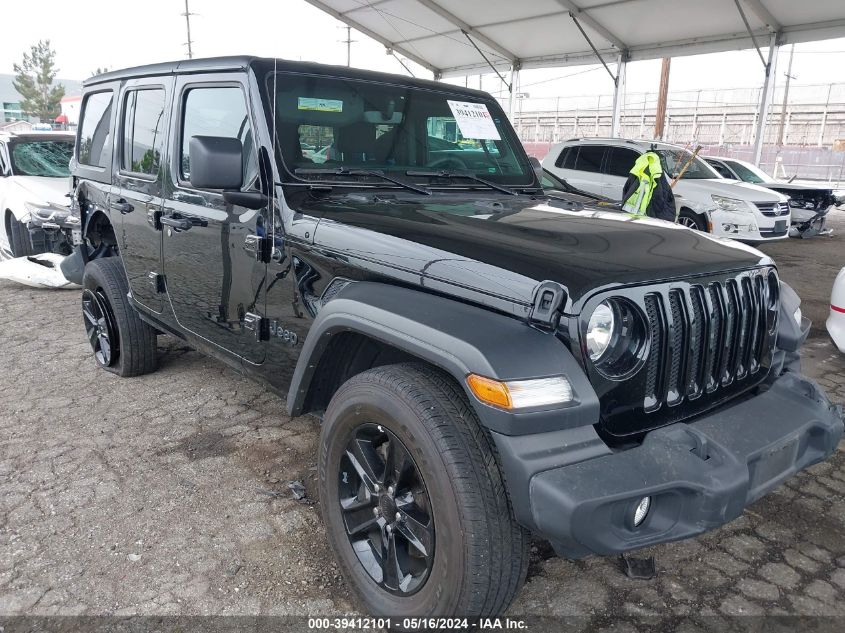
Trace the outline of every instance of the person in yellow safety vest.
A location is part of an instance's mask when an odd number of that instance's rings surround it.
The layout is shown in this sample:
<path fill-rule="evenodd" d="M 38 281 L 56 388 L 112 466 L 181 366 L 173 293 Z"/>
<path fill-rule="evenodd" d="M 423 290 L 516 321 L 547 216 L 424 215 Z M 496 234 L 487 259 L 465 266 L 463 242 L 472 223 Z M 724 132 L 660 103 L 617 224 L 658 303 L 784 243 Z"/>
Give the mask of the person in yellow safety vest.
<path fill-rule="evenodd" d="M 672 222 L 676 220 L 676 211 L 674 197 L 667 178 L 664 173 L 660 157 L 656 152 L 649 151 L 639 157 L 632 168 L 623 190 L 623 211 L 636 215 L 644 215 Z"/>

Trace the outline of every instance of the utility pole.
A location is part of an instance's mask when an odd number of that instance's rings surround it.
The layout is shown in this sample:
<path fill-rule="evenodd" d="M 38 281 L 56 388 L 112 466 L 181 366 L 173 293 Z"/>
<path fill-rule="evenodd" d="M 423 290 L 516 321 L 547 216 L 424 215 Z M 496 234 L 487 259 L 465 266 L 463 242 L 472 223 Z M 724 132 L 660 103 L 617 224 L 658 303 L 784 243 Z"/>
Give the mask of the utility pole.
<path fill-rule="evenodd" d="M 656 114 L 654 137 L 658 140 L 662 140 L 664 133 L 664 124 L 666 116 L 671 58 L 663 58 L 662 63 Z"/>
<path fill-rule="evenodd" d="M 192 60 L 192 43 L 190 25 L 190 16 L 195 14 L 191 13 L 189 9 L 189 0 L 185 0 L 185 11 L 182 15 L 184 16 L 186 20 L 187 40 L 188 58 Z"/>
<path fill-rule="evenodd" d="M 345 43 L 347 46 L 347 67 L 351 67 L 351 44 L 356 41 L 351 39 L 351 26 L 340 27 L 345 28 L 347 32 L 347 36 L 345 40 L 341 40 L 341 43 Z"/>
<path fill-rule="evenodd" d="M 786 77 L 779 130 L 778 142 L 778 146 L 782 146 L 784 142 L 785 125 L 787 113 L 788 97 L 791 80 L 797 78 L 792 76 L 792 66 L 795 46 L 793 43 L 790 48 L 790 53 L 788 65 L 788 69 L 785 76 Z"/>

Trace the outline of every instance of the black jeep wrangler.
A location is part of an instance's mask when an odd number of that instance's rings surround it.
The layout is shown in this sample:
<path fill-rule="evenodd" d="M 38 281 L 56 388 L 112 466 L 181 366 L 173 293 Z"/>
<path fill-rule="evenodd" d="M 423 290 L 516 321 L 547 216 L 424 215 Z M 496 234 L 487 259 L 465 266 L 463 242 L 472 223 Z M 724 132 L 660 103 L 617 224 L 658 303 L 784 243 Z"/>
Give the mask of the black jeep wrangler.
<path fill-rule="evenodd" d="M 547 205 L 539 178 L 498 103 L 488 94 L 451 85 L 338 67 L 257 58 L 222 58 L 168 63 L 102 74 L 87 81 L 73 165 L 73 204 L 81 219 L 82 243 L 63 269 L 82 284 L 83 321 L 98 365 L 121 376 L 136 376 L 156 369 L 156 336 L 165 332 L 261 380 L 286 397 L 289 415 L 315 414 L 323 418 L 319 462 L 320 502 L 330 542 L 348 581 L 368 615 L 485 617 L 506 610 L 525 578 L 530 531 L 547 539 L 561 556 L 611 555 L 699 534 L 739 517 L 745 507 L 798 471 L 831 455 L 843 434 L 842 414 L 800 370 L 799 349 L 810 330 L 795 293 L 779 280 L 774 262 L 752 248 L 661 222 L 597 209 L 568 210 Z"/>

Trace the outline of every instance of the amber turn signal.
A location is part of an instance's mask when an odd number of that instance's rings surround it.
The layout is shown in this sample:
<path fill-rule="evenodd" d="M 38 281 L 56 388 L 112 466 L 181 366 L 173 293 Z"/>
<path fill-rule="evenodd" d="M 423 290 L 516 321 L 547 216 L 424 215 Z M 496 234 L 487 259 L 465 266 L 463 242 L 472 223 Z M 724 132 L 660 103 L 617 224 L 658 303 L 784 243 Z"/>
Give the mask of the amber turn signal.
<path fill-rule="evenodd" d="M 509 391 L 506 384 L 501 382 L 474 374 L 470 374 L 467 378 L 467 382 L 472 392 L 478 399 L 487 404 L 507 409 L 512 408 L 512 402 Z"/>
<path fill-rule="evenodd" d="M 571 385 L 565 376 L 557 376 L 545 378 L 502 382 L 474 374 L 469 374 L 466 379 L 472 393 L 481 401 L 489 405 L 509 410 L 543 407 L 567 403 L 574 401 L 574 394 Z"/>

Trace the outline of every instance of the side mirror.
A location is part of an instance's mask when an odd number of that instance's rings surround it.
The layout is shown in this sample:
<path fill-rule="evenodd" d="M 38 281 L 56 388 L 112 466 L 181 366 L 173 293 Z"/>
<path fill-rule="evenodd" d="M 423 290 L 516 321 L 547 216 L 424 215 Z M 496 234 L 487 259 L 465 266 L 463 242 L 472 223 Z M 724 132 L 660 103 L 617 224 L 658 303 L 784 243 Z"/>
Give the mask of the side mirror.
<path fill-rule="evenodd" d="M 543 169 L 541 163 L 537 158 L 533 156 L 529 156 L 529 162 L 533 169 L 539 181 L 542 182 L 543 174 Z"/>
<path fill-rule="evenodd" d="M 240 139 L 225 137 L 202 136 L 196 136 L 190 139 L 189 145 L 190 167 L 190 181 L 193 186 L 201 189 L 240 190 L 243 183 L 243 148 Z"/>

